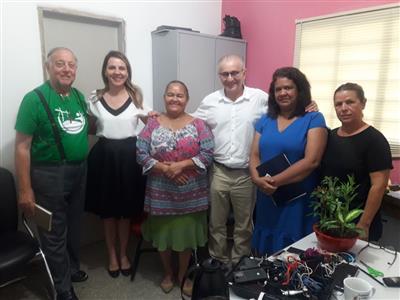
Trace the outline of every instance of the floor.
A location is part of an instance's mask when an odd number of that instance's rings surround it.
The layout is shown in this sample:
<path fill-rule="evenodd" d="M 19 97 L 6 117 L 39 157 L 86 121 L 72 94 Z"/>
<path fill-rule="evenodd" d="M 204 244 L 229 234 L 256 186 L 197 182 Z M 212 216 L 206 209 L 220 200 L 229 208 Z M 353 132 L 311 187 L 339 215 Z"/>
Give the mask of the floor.
<path fill-rule="evenodd" d="M 120 276 L 114 279 L 109 276 L 105 268 L 107 261 L 106 250 L 104 242 L 99 242 L 83 247 L 81 251 L 81 259 L 82 269 L 89 273 L 89 278 L 86 282 L 74 284 L 74 289 L 80 300 L 92 299 L 181 299 L 179 288 L 176 287 L 168 294 L 163 293 L 159 287 L 162 277 L 162 269 L 161 262 L 157 253 L 151 252 L 142 254 L 135 279 L 132 283 L 129 277 Z M 48 291 L 48 279 L 40 260 L 31 264 L 27 271 L 28 277 L 23 280 L 0 289 L 0 299 L 5 300 L 42 299 L 50 299 Z M 133 256 L 136 241 L 132 241 L 129 248 Z"/>

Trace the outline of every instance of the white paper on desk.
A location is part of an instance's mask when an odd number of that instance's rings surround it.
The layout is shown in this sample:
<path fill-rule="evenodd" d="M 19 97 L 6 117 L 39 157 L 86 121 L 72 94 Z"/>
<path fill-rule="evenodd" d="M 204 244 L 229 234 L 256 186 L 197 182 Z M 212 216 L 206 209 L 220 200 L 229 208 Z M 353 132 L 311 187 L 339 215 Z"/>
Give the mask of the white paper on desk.
<path fill-rule="evenodd" d="M 51 212 L 38 204 L 35 203 L 35 213 L 33 217 L 34 218 L 32 218 L 36 225 L 50 232 L 52 228 L 52 212 Z"/>

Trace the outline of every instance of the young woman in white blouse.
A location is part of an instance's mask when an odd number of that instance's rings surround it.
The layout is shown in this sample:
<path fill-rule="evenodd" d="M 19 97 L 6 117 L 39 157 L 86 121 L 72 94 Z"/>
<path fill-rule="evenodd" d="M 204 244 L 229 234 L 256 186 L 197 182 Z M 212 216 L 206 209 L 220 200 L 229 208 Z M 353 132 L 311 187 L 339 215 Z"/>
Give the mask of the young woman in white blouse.
<path fill-rule="evenodd" d="M 142 170 L 136 161 L 136 137 L 140 131 L 139 124 L 141 120 L 145 122 L 150 109 L 144 106 L 142 94 L 139 88 L 131 82 L 132 72 L 129 61 L 123 53 L 116 51 L 111 51 L 105 57 L 102 68 L 102 77 L 105 85 L 104 89 L 94 90 L 88 100 L 89 115 L 95 120 L 96 128 L 96 135 L 99 139 L 90 152 L 88 159 L 88 172 L 86 206 L 86 210 L 97 214 L 104 222 L 105 236 L 109 258 L 108 273 L 113 278 L 118 277 L 120 273 L 126 276 L 130 274 L 131 265 L 126 253 L 130 232 L 130 222 L 131 218 L 142 213 L 144 197 L 145 179 L 142 175 Z M 119 241 L 118 254 L 116 245 Z"/>

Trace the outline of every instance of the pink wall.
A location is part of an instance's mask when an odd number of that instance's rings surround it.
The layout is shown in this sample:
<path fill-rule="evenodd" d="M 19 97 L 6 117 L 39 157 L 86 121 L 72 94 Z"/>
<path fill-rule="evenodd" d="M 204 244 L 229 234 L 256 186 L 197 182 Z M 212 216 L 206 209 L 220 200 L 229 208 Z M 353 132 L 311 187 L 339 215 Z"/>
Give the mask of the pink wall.
<path fill-rule="evenodd" d="M 257 1 L 251 0 L 246 1 L 228 0 L 222 0 L 222 17 L 226 14 L 238 17 L 241 22 L 241 27 L 243 38 L 248 41 L 247 58 L 247 82 L 250 86 L 254 86 L 266 90 L 273 72 L 277 67 L 293 65 L 293 58 L 295 35 L 295 20 L 368 7 L 382 5 L 392 3 L 398 3 L 400 0 L 369 0 L 365 1 L 351 0 L 346 1 L 338 0 L 323 1 L 319 0 L 280 0 L 282 1 L 272 0 Z"/>
<path fill-rule="evenodd" d="M 393 165 L 394 169 L 391 171 L 391 175 L 390 178 L 393 184 L 400 184 L 400 159 L 397 159 L 393 161 Z"/>
<path fill-rule="evenodd" d="M 261 1 L 250 0 L 246 1 L 230 0 L 222 0 L 222 18 L 225 14 L 235 16 L 240 20 L 243 38 L 248 41 L 247 56 L 247 85 L 256 87 L 266 90 L 273 72 L 276 68 L 284 66 L 289 66 L 293 64 L 293 58 L 295 35 L 295 20 L 368 7 L 382 5 L 392 3 L 398 3 L 398 0 L 387 0 L 375 1 L 371 0 L 363 1 L 354 0 L 350 1 L 334 0 L 310 0 L 306 1 L 300 0 L 269 0 Z M 395 168 L 392 172 L 391 176 L 392 182 L 400 183 L 400 160 L 394 161 Z"/>

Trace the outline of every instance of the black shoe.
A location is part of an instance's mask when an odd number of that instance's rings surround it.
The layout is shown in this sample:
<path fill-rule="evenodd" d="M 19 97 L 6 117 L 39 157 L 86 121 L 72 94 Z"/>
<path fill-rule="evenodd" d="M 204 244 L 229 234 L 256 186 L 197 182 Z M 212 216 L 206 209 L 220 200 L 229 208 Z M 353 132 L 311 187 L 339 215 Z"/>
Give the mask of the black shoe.
<path fill-rule="evenodd" d="M 58 293 L 56 299 L 59 300 L 79 300 L 74 291 L 72 287 L 69 291 L 61 292 L 63 293 Z"/>
<path fill-rule="evenodd" d="M 71 275 L 71 281 L 74 282 L 82 282 L 87 280 L 88 278 L 88 277 L 87 273 L 82 270 L 80 270 L 75 273 Z"/>
<path fill-rule="evenodd" d="M 112 270 L 114 271 L 108 269 L 108 271 L 107 269 L 109 275 L 113 278 L 117 278 L 119 276 L 120 272 L 120 271 L 119 269 L 115 270 Z"/>
<path fill-rule="evenodd" d="M 121 269 L 121 274 L 124 276 L 130 276 L 132 272 L 131 271 L 131 267 L 127 269 Z"/>

